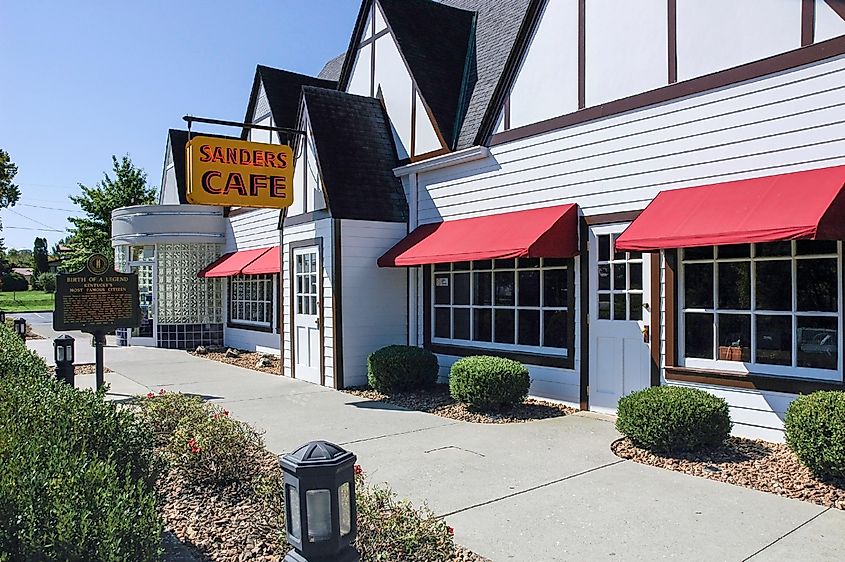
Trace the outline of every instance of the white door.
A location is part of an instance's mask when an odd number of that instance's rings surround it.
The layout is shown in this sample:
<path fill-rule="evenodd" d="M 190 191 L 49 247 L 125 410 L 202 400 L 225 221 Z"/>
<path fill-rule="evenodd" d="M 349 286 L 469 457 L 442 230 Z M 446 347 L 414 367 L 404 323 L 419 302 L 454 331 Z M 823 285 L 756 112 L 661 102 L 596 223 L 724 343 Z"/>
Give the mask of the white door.
<path fill-rule="evenodd" d="M 590 232 L 590 251 L 589 368 L 589 402 L 591 410 L 608 413 L 615 413 L 618 401 L 623 396 L 650 386 L 651 370 L 649 340 L 659 335 L 651 333 L 650 320 L 650 255 L 637 252 L 615 252 L 615 240 L 628 224 L 593 226 Z"/>
<path fill-rule="evenodd" d="M 321 364 L 322 344 L 320 334 L 320 316 L 319 279 L 320 273 L 319 252 L 317 247 L 294 249 L 294 338 L 295 378 L 318 384 L 321 384 Z"/>

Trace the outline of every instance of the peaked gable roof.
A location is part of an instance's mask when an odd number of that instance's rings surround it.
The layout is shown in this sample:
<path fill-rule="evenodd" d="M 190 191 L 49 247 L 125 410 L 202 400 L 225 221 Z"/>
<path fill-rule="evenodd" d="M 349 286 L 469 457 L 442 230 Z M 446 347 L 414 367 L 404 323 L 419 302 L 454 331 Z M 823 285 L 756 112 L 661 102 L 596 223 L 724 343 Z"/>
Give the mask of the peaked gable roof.
<path fill-rule="evenodd" d="M 337 87 L 337 82 L 332 80 L 326 80 L 258 64 L 256 71 L 244 122 L 250 123 L 258 100 L 260 89 L 262 85 L 269 104 L 274 126 L 280 127 L 295 128 L 297 124 L 301 90 L 303 86 L 313 86 L 333 89 Z M 245 128 L 241 137 L 246 138 L 249 130 Z"/>
<path fill-rule="evenodd" d="M 393 170 L 399 163 L 387 114 L 381 102 L 374 98 L 359 96 L 340 91 L 306 86 L 303 90 L 303 98 L 315 144 L 320 173 L 324 184 L 327 206 L 333 218 L 395 222 L 403 222 L 408 220 L 408 207 L 401 181 L 394 175 Z"/>
<path fill-rule="evenodd" d="M 318 75 L 318 78 L 338 82 L 342 71 L 346 56 L 346 51 L 326 63 L 321 71 Z"/>
<path fill-rule="evenodd" d="M 165 173 L 166 171 L 168 162 L 173 161 L 178 197 L 179 204 L 188 204 L 187 197 L 186 164 L 186 154 L 185 150 L 188 140 L 188 131 L 176 129 L 169 129 L 167 143 L 170 154 L 165 156 Z M 203 136 L 227 139 L 236 139 L 236 137 L 198 132 L 191 132 L 192 137 Z M 164 185 L 162 185 L 162 192 L 161 197 L 164 197 Z"/>

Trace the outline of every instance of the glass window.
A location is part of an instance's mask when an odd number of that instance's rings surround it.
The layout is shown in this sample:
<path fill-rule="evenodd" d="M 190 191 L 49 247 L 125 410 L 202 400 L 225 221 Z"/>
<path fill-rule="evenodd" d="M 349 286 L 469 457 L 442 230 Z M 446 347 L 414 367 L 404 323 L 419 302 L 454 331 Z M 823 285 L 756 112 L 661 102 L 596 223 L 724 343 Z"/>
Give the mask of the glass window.
<path fill-rule="evenodd" d="M 643 265 L 641 252 L 627 252 L 615 250 L 615 237 L 609 234 L 596 236 L 599 248 L 598 259 L 598 318 L 602 320 L 642 320 L 643 314 Z M 614 252 L 610 251 L 610 247 L 614 247 Z"/>
<path fill-rule="evenodd" d="M 254 276 L 238 276 L 230 278 L 230 319 L 232 323 L 268 327 L 272 327 L 273 321 L 273 275 L 256 275 Z M 304 288 L 297 278 L 297 293 L 296 304 L 298 312 L 306 314 L 310 313 L 310 298 L 316 300 L 316 296 L 311 297 L 310 287 L 306 284 Z M 316 287 L 313 291 L 316 295 Z"/>
<path fill-rule="evenodd" d="M 839 329 L 841 310 L 840 242 L 798 241 L 761 244 L 687 249 L 682 253 L 683 281 L 683 350 L 688 366 L 709 367 L 694 361 L 700 359 L 742 363 L 748 371 L 779 375 L 834 379 L 840 368 Z"/>
<path fill-rule="evenodd" d="M 569 313 L 572 290 L 570 275 L 571 260 L 530 258 L 487 260 L 435 267 L 432 276 L 433 337 L 437 340 L 446 340 L 464 345 L 476 343 L 491 344 L 498 349 L 508 350 L 539 351 L 548 347 L 556 354 L 567 354 L 571 330 L 567 324 L 573 321 Z"/>

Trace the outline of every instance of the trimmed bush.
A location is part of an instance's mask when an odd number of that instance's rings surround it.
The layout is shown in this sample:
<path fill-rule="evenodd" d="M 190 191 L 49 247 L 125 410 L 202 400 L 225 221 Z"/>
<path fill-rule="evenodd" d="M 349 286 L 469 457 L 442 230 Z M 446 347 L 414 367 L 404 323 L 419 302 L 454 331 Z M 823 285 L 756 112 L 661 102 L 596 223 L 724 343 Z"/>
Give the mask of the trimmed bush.
<path fill-rule="evenodd" d="M 845 477 L 845 391 L 820 391 L 807 395 L 799 396 L 790 405 L 787 411 L 785 420 L 786 442 L 801 462 L 811 470 L 815 475 L 823 477 Z"/>
<path fill-rule="evenodd" d="M 151 393 L 140 399 L 138 415 L 147 425 L 155 436 L 156 444 L 162 446 L 168 443 L 182 420 L 188 418 L 192 420 L 202 420 L 210 415 L 201 397 L 173 392 L 168 393 L 162 390 L 157 394 Z"/>
<path fill-rule="evenodd" d="M 638 446 L 657 452 L 671 452 L 694 451 L 709 447 L 719 446 L 729 437 L 732 426 L 727 402 L 703 390 L 684 387 L 662 386 L 648 388 L 623 397 L 618 404 L 616 428 Z"/>
<path fill-rule="evenodd" d="M 27 291 L 29 288 L 29 284 L 25 277 L 15 272 L 8 272 L 0 277 L 0 288 L 5 292 L 18 292 Z"/>
<path fill-rule="evenodd" d="M 436 384 L 439 367 L 436 356 L 426 349 L 410 346 L 393 345 L 382 348 L 368 356 L 368 381 L 371 387 L 380 392 L 387 394 L 395 392 L 431 387 Z"/>
<path fill-rule="evenodd" d="M 156 510 L 155 482 L 159 469 L 152 451 L 153 440 L 146 427 L 130 412 L 104 400 L 105 392 L 78 391 L 50 376 L 45 363 L 27 351 L 18 337 L 5 326 L 0 326 L 0 467 L 0 551 L 13 560 L 118 562 L 125 560 L 152 561 L 159 560 L 162 524 Z"/>
<path fill-rule="evenodd" d="M 453 398 L 475 409 L 486 410 L 512 406 L 523 401 L 527 396 L 530 386 L 530 379 L 528 369 L 517 361 L 504 358 L 488 356 L 474 356 L 461 359 L 453 364 L 450 374 L 450 393 Z"/>
<path fill-rule="evenodd" d="M 49 272 L 45 272 L 38 275 L 35 280 L 34 287 L 40 289 L 46 293 L 54 293 L 56 290 L 56 278 L 55 274 Z"/>

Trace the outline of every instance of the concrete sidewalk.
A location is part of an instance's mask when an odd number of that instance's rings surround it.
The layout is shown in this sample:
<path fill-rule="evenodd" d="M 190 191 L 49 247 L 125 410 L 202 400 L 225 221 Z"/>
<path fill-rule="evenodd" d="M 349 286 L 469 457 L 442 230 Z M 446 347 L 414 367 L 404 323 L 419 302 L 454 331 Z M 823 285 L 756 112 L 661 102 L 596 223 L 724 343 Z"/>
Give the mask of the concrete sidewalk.
<path fill-rule="evenodd" d="M 840 560 L 845 549 L 845 512 L 625 461 L 610 453 L 609 446 L 618 436 L 611 422 L 585 414 L 521 424 L 487 425 L 459 422 L 363 399 L 310 384 L 230 366 L 174 351 L 139 348 L 108 348 L 105 364 L 116 372 L 107 375 L 114 397 L 162 389 L 194 393 L 226 406 L 233 415 L 264 430 L 268 448 L 282 454 L 311 439 L 329 439 L 354 451 L 373 482 L 387 482 L 400 494 L 419 504 L 425 502 L 455 528 L 456 541 L 495 561 L 630 560 Z M 78 384 L 92 384 L 84 377 L 79 377 Z"/>

